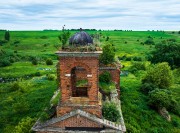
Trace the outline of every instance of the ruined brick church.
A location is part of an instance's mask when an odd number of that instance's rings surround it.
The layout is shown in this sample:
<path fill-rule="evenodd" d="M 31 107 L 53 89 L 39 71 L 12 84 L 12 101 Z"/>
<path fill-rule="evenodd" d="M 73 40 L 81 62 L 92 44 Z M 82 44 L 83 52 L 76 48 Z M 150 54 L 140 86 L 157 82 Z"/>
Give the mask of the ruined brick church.
<path fill-rule="evenodd" d="M 120 67 L 100 67 L 99 62 L 99 55 L 103 52 L 99 50 L 91 51 L 84 51 L 86 52 L 73 50 L 70 51 L 66 50 L 62 50 L 55 53 L 59 56 L 58 76 L 59 80 L 59 86 L 61 94 L 61 98 L 60 98 L 58 106 L 56 108 L 56 116 L 45 122 L 44 123 L 36 122 L 32 129 L 39 133 L 66 133 L 71 132 L 69 133 L 80 132 L 95 132 L 102 133 L 100 132 L 107 133 L 105 132 L 112 133 L 121 133 L 126 131 L 124 123 L 123 118 L 122 118 L 120 123 L 115 123 L 110 121 L 103 118 L 102 113 L 102 95 L 99 90 L 98 79 L 99 81 L 99 74 L 104 71 L 108 71 L 111 73 L 112 79 L 116 84 L 116 89 L 117 93 L 116 98 L 119 98 L 120 94 L 120 88 L 119 84 L 120 80 Z M 83 47 L 93 45 L 93 41 L 89 34 L 83 31 L 80 31 L 71 37 L 68 43 L 77 47 Z M 83 86 L 77 84 L 81 81 L 84 83 Z"/>

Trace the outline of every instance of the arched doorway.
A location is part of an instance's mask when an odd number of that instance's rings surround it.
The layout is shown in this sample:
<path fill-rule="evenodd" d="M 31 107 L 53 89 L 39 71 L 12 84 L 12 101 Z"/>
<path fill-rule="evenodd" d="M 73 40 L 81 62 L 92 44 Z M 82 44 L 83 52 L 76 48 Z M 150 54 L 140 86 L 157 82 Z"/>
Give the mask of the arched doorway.
<path fill-rule="evenodd" d="M 72 97 L 88 97 L 88 85 L 89 85 L 87 77 L 87 70 L 82 67 L 78 66 L 77 66 L 71 69 L 71 83 Z"/>

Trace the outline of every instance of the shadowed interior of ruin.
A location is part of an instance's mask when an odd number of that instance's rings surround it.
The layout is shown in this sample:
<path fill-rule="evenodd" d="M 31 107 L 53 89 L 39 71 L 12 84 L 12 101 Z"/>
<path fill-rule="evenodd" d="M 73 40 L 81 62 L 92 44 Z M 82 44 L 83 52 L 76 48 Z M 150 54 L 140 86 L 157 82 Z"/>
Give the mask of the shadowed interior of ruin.
<path fill-rule="evenodd" d="M 74 67 L 73 69 L 72 67 L 71 74 L 71 81 L 72 93 L 72 97 L 88 97 L 88 84 L 87 75 L 87 71 L 82 67 Z"/>

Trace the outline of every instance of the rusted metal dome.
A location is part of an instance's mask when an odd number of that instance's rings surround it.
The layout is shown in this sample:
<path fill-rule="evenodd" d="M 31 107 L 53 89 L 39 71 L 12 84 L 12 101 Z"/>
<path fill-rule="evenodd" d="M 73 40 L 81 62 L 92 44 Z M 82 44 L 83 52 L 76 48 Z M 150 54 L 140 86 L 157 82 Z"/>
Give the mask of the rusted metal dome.
<path fill-rule="evenodd" d="M 81 30 L 81 31 L 74 34 L 69 40 L 69 44 L 82 45 L 82 46 L 85 45 L 89 45 L 93 44 L 93 40 L 89 34 Z"/>

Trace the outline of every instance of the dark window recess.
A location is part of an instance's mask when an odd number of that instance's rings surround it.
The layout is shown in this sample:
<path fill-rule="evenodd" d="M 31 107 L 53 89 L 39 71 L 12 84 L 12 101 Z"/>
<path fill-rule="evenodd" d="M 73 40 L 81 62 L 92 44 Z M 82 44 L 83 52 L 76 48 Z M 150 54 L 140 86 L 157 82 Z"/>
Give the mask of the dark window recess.
<path fill-rule="evenodd" d="M 84 68 L 80 67 L 74 67 L 71 71 L 71 82 L 72 96 L 75 97 L 88 97 L 88 83 L 87 76 L 87 72 Z"/>

